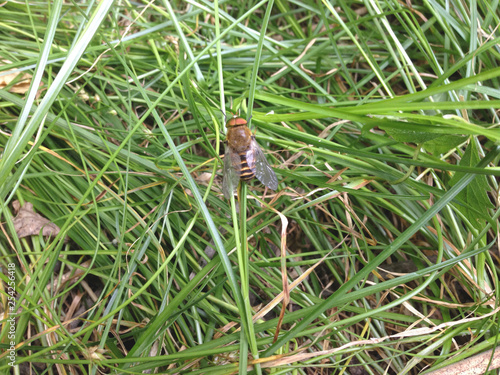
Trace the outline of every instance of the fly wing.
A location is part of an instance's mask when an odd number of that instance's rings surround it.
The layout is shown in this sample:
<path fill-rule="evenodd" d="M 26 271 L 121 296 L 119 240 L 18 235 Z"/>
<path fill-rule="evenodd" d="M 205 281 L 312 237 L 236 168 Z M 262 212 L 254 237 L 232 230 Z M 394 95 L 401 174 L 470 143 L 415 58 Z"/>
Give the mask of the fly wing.
<path fill-rule="evenodd" d="M 226 150 L 224 158 L 223 178 L 222 189 L 225 198 L 229 200 L 231 196 L 234 192 L 239 182 L 239 173 L 235 170 L 234 165 L 239 165 L 238 160 L 234 159 L 239 159 L 239 155 L 235 152 L 231 152 L 230 147 L 226 145 Z"/>
<path fill-rule="evenodd" d="M 254 151 L 255 155 L 255 174 L 256 178 L 269 188 L 273 190 L 277 190 L 278 186 L 278 180 L 272 168 L 267 161 L 265 156 L 257 142 L 253 138 L 252 143 L 253 141 L 252 147 Z"/>

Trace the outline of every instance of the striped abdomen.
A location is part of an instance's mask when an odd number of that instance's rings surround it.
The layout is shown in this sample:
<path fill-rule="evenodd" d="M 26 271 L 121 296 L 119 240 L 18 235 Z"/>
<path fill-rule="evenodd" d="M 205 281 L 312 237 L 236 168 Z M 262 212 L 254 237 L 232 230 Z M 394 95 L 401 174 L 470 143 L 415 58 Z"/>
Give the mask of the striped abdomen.
<path fill-rule="evenodd" d="M 240 160 L 240 167 L 239 165 L 240 176 L 239 176 L 241 180 L 246 181 L 252 180 L 255 176 L 255 158 L 253 153 L 251 149 L 238 153 Z"/>

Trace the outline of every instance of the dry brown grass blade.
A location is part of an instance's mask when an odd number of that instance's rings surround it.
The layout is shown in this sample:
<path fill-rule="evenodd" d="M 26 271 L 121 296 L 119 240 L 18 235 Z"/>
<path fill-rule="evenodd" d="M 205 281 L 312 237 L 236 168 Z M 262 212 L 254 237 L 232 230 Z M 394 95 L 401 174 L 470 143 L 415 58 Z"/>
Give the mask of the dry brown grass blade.
<path fill-rule="evenodd" d="M 291 291 L 303 282 L 314 270 L 318 266 L 337 248 L 346 240 L 344 239 L 338 244 L 336 248 L 333 249 L 329 252 L 315 264 L 308 269 L 289 285 L 289 291 Z M 256 314 L 253 318 L 254 322 L 262 318 L 269 312 L 284 299 L 284 292 L 281 292 L 270 302 Z"/>
<path fill-rule="evenodd" d="M 487 370 L 489 371 L 500 368 L 500 346 L 482 353 L 437 370 L 427 373 L 427 375 L 479 375 L 484 374 Z"/>
<path fill-rule="evenodd" d="M 398 343 L 401 338 L 427 335 L 433 332 L 449 327 L 477 320 L 486 318 L 500 312 L 500 307 L 495 310 L 481 317 L 469 318 L 453 322 L 447 322 L 431 328 L 426 327 L 409 330 L 388 336 L 363 340 L 354 341 L 333 349 L 313 352 L 314 353 L 302 353 L 308 348 L 302 348 L 291 355 L 267 357 L 259 359 L 259 362 L 263 368 L 277 367 L 323 356 L 328 356 L 343 350 L 354 346 L 369 345 L 375 345 L 390 339 L 396 339 L 395 343 Z M 438 370 L 444 372 L 432 372 L 431 375 L 464 375 L 476 375 L 483 374 L 488 364 L 492 351 L 490 351 L 474 357 L 472 364 L 463 365 L 459 367 L 455 365 L 447 367 L 450 371 Z M 495 353 L 489 370 L 500 367 L 500 352 Z M 482 370 L 479 372 L 469 372 L 474 370 L 473 365 Z M 255 360 L 249 363 L 256 363 Z M 469 359 L 458 363 L 470 360 Z"/>
<path fill-rule="evenodd" d="M 485 283 L 482 285 L 478 285 L 475 280 L 474 280 L 466 273 L 465 273 L 463 269 L 459 267 L 454 268 L 460 273 L 476 288 L 482 291 L 482 292 L 490 297 L 486 304 L 493 308 L 496 306 L 496 299 L 494 295 L 493 291 L 490 286 Z M 462 262 L 466 265 L 469 270 L 477 277 L 477 270 L 473 264 L 471 263 L 469 259 L 464 259 Z M 445 242 L 457 255 L 462 255 L 458 248 L 450 241 L 446 238 L 442 238 Z M 427 227 L 433 234 L 438 235 L 435 229 L 431 227 Z"/>
<path fill-rule="evenodd" d="M 305 280 L 315 269 L 318 266 L 338 247 L 341 246 L 345 239 L 338 244 L 336 248 L 327 253 L 324 257 L 311 267 L 302 274 L 287 287 L 289 292 L 293 290 Z M 280 303 L 284 298 L 284 291 L 282 291 L 270 302 L 254 315 L 252 319 L 253 323 L 254 323 L 261 319 Z M 237 322 L 230 322 L 220 329 L 214 336 L 216 338 L 220 338 L 225 333 L 236 326 L 237 326 Z M 236 331 L 240 330 L 239 326 Z"/>
<path fill-rule="evenodd" d="M 280 246 L 281 264 L 281 268 L 283 295 L 283 302 L 276 331 L 274 337 L 273 342 L 275 342 L 279 336 L 279 334 L 287 307 L 289 303 L 290 299 L 289 291 L 287 270 L 286 265 L 286 232 L 288 225 L 288 220 L 283 214 L 276 210 L 274 210 L 279 216 L 281 220 L 281 242 Z"/>

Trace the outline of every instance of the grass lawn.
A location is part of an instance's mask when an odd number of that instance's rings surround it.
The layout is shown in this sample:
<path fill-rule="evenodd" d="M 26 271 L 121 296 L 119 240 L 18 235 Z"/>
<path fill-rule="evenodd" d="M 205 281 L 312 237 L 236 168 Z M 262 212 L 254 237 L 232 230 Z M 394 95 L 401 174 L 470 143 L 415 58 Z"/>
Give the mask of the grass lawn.
<path fill-rule="evenodd" d="M 352 1 L 123 1 L 7 1 L 0 5 L 0 292 L 0 373 L 27 374 L 341 374 L 495 374 L 500 365 L 499 225 L 500 93 L 500 5 L 498 0 Z M 222 194 L 226 123 L 234 114 L 246 120 L 279 182 L 275 192 L 257 180 L 242 182 L 230 200 Z"/>

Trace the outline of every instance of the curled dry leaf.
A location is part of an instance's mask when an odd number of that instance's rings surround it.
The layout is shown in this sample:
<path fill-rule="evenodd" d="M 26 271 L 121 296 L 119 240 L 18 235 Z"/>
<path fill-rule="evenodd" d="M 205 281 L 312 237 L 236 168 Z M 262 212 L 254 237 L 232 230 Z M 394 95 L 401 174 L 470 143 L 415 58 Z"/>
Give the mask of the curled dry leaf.
<path fill-rule="evenodd" d="M 60 231 L 59 227 L 39 214 L 33 211 L 33 205 L 28 202 L 21 208 L 19 201 L 14 201 L 13 206 L 14 210 L 18 212 L 13 222 L 14 224 L 14 228 L 19 238 L 35 235 L 39 235 L 41 230 L 44 237 L 56 237 Z M 68 237 L 64 240 L 67 241 Z"/>
<path fill-rule="evenodd" d="M 2 72 L 0 76 L 0 89 L 4 89 L 5 87 L 10 85 L 13 81 L 17 81 L 7 91 L 14 93 L 23 94 L 27 92 L 31 84 L 32 76 L 28 74 L 24 74 L 19 78 L 18 76 L 23 73 L 13 70 L 9 70 L 6 72 Z M 0 60 L 0 65 L 8 65 L 12 63 L 7 60 Z"/>
<path fill-rule="evenodd" d="M 208 184 L 208 183 L 212 177 L 212 173 L 204 172 L 197 176 L 196 176 L 195 180 L 200 183 Z"/>

